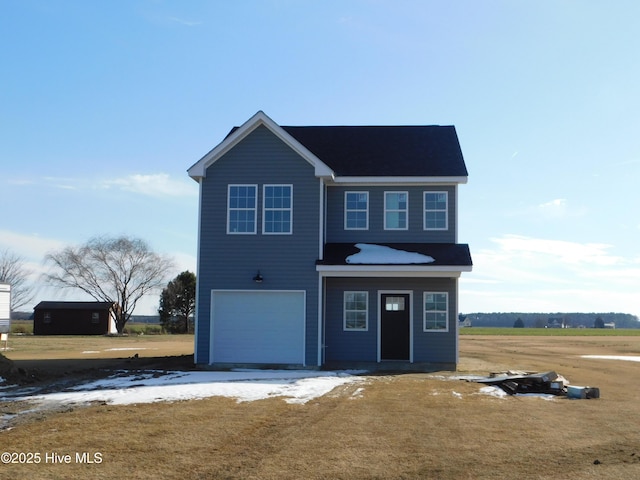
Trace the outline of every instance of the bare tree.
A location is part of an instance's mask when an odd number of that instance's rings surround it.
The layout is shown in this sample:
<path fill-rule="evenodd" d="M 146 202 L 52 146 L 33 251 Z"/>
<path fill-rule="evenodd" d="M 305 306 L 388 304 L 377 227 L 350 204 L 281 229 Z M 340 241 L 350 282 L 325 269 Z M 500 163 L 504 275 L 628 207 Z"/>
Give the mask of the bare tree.
<path fill-rule="evenodd" d="M 77 289 L 86 293 L 96 300 L 116 303 L 118 307 L 114 314 L 118 333 L 122 333 L 125 325 L 131 316 L 138 301 L 146 294 L 160 289 L 174 268 L 173 262 L 170 258 L 153 252 L 144 240 L 123 236 L 119 237 L 97 237 L 78 247 L 70 247 L 46 255 L 45 261 L 51 268 L 44 278 L 54 286 Z"/>
<path fill-rule="evenodd" d="M 28 278 L 33 272 L 25 267 L 25 260 L 20 256 L 13 253 L 10 250 L 6 249 L 0 252 L 0 282 L 11 284 L 11 310 L 16 311 L 33 300 L 33 288 L 28 282 Z"/>

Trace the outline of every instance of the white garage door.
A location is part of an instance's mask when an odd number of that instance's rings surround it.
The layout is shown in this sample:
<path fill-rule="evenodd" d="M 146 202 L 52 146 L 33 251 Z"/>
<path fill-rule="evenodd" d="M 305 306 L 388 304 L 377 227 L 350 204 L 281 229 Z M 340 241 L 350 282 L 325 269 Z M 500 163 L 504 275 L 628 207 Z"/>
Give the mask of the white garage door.
<path fill-rule="evenodd" d="M 212 331 L 212 363 L 300 364 L 304 364 L 305 291 L 212 291 L 211 319 Z"/>

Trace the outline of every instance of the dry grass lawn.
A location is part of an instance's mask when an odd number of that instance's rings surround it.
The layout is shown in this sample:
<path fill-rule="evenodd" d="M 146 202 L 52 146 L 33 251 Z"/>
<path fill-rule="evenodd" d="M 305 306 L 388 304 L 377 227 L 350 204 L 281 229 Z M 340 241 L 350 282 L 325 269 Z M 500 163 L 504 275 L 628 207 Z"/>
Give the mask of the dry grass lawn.
<path fill-rule="evenodd" d="M 370 376 L 365 384 L 347 385 L 304 405 L 286 404 L 281 398 L 242 403 L 223 398 L 131 406 L 94 405 L 50 413 L 0 433 L 1 451 L 42 453 L 41 464 L 0 465 L 0 478 L 67 479 L 160 479 L 500 479 L 504 478 L 537 479 L 567 478 L 622 479 L 640 478 L 640 364 L 635 362 L 583 359 L 582 354 L 640 355 L 640 337 L 524 337 L 464 335 L 460 339 L 461 360 L 458 373 L 486 373 L 503 369 L 556 370 L 575 384 L 600 387 L 601 399 L 579 400 L 514 397 L 503 399 L 478 394 L 480 385 L 423 374 Z M 167 341 L 167 355 L 187 354 L 189 337 L 176 337 L 183 350 L 169 337 L 158 337 Z M 46 452 L 72 455 L 72 464 L 44 464 Z M 75 452 L 101 453 L 101 463 L 76 464 Z M 17 349 L 7 354 L 11 359 L 48 358 L 41 348 L 29 354 Z M 152 342 L 159 350 L 140 350 L 154 357 L 165 353 L 160 339 L 117 339 L 117 341 Z M 69 360 L 78 349 L 71 339 L 68 346 L 49 356 Z"/>

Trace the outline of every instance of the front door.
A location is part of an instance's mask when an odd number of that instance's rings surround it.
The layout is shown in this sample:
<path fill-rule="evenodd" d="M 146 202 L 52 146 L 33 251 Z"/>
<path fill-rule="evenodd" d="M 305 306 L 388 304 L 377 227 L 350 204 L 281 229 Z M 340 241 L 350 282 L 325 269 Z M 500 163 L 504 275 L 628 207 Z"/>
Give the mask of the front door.
<path fill-rule="evenodd" d="M 400 294 L 390 293 L 388 294 L 381 294 L 381 360 L 410 360 L 410 294 Z"/>

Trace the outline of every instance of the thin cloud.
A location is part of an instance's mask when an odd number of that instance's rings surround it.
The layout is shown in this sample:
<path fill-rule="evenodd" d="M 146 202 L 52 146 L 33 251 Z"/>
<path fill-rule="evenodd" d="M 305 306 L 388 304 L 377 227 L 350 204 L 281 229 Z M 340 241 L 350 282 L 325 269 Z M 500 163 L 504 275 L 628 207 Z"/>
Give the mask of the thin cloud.
<path fill-rule="evenodd" d="M 586 215 L 587 211 L 585 208 L 579 207 L 575 208 L 569 205 L 568 199 L 563 198 L 558 198 L 538 205 L 535 209 L 537 213 L 547 218 L 554 218 L 558 219 L 570 217 L 574 218 Z"/>
<path fill-rule="evenodd" d="M 538 206 L 541 208 L 560 208 L 564 207 L 568 204 L 567 203 L 566 199 L 555 199 L 545 203 L 544 203 Z"/>
<path fill-rule="evenodd" d="M 173 197 L 197 196 L 197 189 L 194 183 L 186 180 L 177 180 L 164 173 L 157 174 L 136 174 L 116 179 L 103 181 L 100 185 L 104 188 L 113 188 L 144 195 L 156 197 L 164 197 L 168 196 Z"/>
<path fill-rule="evenodd" d="M 608 252 L 613 246 L 599 243 L 579 243 L 570 241 L 535 238 L 517 235 L 504 235 L 506 236 L 490 239 L 499 245 L 502 252 L 512 254 L 521 255 L 527 258 L 533 255 L 543 255 L 561 263 L 574 265 L 578 264 L 610 266 L 623 263 L 622 258 L 612 255 Z"/>
<path fill-rule="evenodd" d="M 197 26 L 203 24 L 203 22 L 199 21 L 194 21 L 172 16 L 171 16 L 167 18 L 172 22 L 180 24 L 184 26 L 191 27 Z"/>
<path fill-rule="evenodd" d="M 44 177 L 43 179 L 46 184 L 55 188 L 67 190 L 76 190 L 80 189 L 83 185 L 83 180 L 74 178 L 64 177 Z"/>
<path fill-rule="evenodd" d="M 38 261 L 42 258 L 50 251 L 62 248 L 66 245 L 62 241 L 55 239 L 41 237 L 37 235 L 31 235 L 19 233 L 8 230 L 0 230 L 0 249 L 8 249 L 15 253 L 28 259 L 37 259 Z"/>
<path fill-rule="evenodd" d="M 640 289 L 640 262 L 638 258 L 626 258 L 615 254 L 613 245 L 598 243 L 579 242 L 512 235 L 491 238 L 492 246 L 473 252 L 474 268 L 472 273 L 461 278 L 461 311 L 619 311 L 638 315 L 640 307 L 635 300 Z"/>

